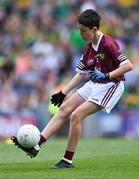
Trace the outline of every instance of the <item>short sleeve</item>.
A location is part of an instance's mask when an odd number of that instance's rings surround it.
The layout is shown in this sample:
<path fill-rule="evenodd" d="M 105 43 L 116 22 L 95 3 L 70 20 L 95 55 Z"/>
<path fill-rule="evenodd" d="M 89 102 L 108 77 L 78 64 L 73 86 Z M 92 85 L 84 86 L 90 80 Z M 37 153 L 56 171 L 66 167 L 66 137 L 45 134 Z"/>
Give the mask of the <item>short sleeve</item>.
<path fill-rule="evenodd" d="M 87 73 L 85 63 L 83 57 L 83 53 L 79 61 L 78 62 L 77 66 L 76 67 L 76 72 L 81 73 Z"/>
<path fill-rule="evenodd" d="M 119 47 L 116 41 L 114 40 L 110 43 L 109 48 L 110 54 L 112 59 L 115 61 L 118 61 L 116 62 L 120 65 L 119 66 L 124 64 L 130 61 L 129 60 L 126 56 L 127 55 L 125 55 L 121 52 Z"/>

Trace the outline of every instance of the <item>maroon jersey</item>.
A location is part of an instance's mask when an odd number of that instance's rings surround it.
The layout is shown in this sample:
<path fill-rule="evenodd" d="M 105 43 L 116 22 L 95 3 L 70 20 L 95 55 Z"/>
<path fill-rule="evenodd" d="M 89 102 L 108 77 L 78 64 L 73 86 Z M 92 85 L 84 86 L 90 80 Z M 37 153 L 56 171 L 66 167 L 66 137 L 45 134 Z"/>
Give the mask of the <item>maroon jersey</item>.
<path fill-rule="evenodd" d="M 121 65 L 129 61 L 127 57 L 121 52 L 117 43 L 112 37 L 105 35 L 101 34 L 101 35 L 96 46 L 93 45 L 92 42 L 89 42 L 85 47 L 84 52 L 81 59 L 78 63 L 77 66 L 76 71 L 79 72 L 85 73 L 91 70 L 97 69 L 103 73 L 108 73 L 116 69 Z M 125 80 L 124 74 L 120 76 L 115 78 L 115 80 L 111 79 L 111 81 L 121 81 Z M 97 82 L 101 83 L 105 83 L 108 81 L 103 82 L 102 80 L 98 80 Z"/>

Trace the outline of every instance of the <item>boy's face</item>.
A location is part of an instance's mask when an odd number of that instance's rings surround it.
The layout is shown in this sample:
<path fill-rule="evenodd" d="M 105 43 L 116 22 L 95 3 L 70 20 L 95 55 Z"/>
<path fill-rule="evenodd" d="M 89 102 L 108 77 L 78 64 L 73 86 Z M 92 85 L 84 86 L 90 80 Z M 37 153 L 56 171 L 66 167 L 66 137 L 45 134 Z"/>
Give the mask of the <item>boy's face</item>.
<path fill-rule="evenodd" d="M 77 23 L 77 27 L 80 31 L 80 34 L 81 36 L 84 40 L 89 42 L 89 41 L 93 40 L 95 34 L 97 30 L 94 26 L 92 29 L 88 29 L 90 28 L 81 24 Z"/>

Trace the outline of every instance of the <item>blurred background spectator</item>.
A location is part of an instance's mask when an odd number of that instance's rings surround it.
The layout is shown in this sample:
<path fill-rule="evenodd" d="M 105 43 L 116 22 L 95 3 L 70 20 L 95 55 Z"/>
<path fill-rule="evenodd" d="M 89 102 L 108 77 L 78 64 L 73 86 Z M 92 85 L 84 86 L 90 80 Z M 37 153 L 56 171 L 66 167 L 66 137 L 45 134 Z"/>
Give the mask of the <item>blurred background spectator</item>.
<path fill-rule="evenodd" d="M 119 128 L 115 134 L 120 134 L 132 137 L 136 136 L 131 132 L 135 129 L 130 127 L 130 133 L 127 123 L 132 120 L 126 121 L 128 112 L 135 112 L 130 114 L 131 119 L 135 118 L 134 124 L 137 118 L 139 122 L 139 113 L 137 112 L 139 109 L 139 20 L 139 7 L 138 0 L 70 0 L 1 0 L 0 3 L 0 100 L 0 107 L 1 117 L 4 114 L 14 114 L 34 117 L 40 130 L 42 130 L 49 119 L 56 111 L 49 103 L 51 94 L 62 85 L 63 85 L 73 76 L 77 62 L 82 53 L 84 42 L 80 37 L 79 32 L 76 28 L 76 20 L 79 14 L 86 9 L 91 8 L 96 10 L 102 15 L 102 26 L 101 30 L 106 34 L 111 35 L 115 37 L 122 51 L 127 55 L 134 65 L 134 71 L 130 72 L 126 74 L 125 93 L 122 99 L 118 104 L 109 119 L 114 120 L 117 115 L 117 119 L 120 119 L 122 126 L 116 126 L 121 128 L 119 133 Z M 103 113 L 97 113 L 99 114 L 95 117 L 89 119 L 96 119 L 91 123 L 91 127 L 97 127 L 97 134 L 104 134 L 99 132 L 102 129 L 101 123 L 99 126 L 94 126 L 102 119 Z M 87 131 L 90 125 L 90 121 L 83 125 L 83 136 L 92 136 L 93 134 L 91 130 Z M 136 117 L 131 117 L 134 113 L 136 113 Z M 105 127 L 103 123 L 103 131 Z M 115 126 L 115 122 L 111 125 Z M 114 135 L 114 132 L 109 133 Z M 105 133 L 108 134 L 109 130 Z"/>

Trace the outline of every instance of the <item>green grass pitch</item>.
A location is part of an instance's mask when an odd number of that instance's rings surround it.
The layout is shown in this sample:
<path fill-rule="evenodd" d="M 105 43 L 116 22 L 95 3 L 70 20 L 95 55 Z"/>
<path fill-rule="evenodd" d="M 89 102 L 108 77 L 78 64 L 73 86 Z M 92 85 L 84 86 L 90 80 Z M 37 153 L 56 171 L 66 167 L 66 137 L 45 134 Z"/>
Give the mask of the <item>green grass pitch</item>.
<path fill-rule="evenodd" d="M 53 138 L 44 145 L 36 158 L 32 159 L 25 155 L 25 153 L 20 150 L 13 145 L 12 144 L 8 145 L 4 142 L 0 142 L 0 179 L 103 179 L 135 179 L 139 178 L 139 140 L 129 140 L 118 138 L 111 138 L 81 139 L 74 159 L 74 165 L 77 166 L 73 169 L 64 169 L 58 170 L 50 169 L 50 166 L 54 165 L 63 155 L 66 145 L 66 140 L 64 139 Z"/>

